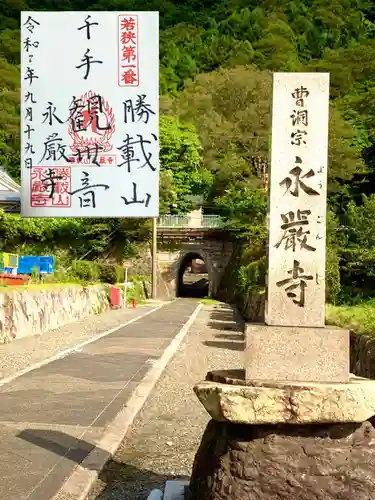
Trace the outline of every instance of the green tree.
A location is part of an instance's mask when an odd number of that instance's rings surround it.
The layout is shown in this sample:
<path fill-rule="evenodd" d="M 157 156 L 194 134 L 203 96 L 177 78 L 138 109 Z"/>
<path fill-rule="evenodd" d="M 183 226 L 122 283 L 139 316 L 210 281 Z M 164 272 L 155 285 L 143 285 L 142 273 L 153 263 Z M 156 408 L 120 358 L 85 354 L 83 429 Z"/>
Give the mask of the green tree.
<path fill-rule="evenodd" d="M 161 116 L 160 121 L 160 135 L 161 139 L 160 143 L 161 189 L 160 188 L 161 212 L 174 214 L 185 213 L 191 209 L 192 205 L 191 201 L 189 201 L 188 196 L 200 194 L 206 196 L 212 183 L 212 176 L 211 172 L 202 166 L 202 147 L 197 134 L 194 125 L 182 122 L 178 118 L 171 116 Z"/>
<path fill-rule="evenodd" d="M 20 176 L 20 136 L 19 131 L 20 123 L 19 82 L 19 72 L 18 67 L 10 65 L 5 59 L 0 59 L 0 163 L 3 164 L 12 177 L 19 182 Z"/>
<path fill-rule="evenodd" d="M 229 186 L 249 185 L 261 188 L 264 165 L 268 169 L 268 164 L 271 128 L 271 103 L 272 81 L 271 73 L 260 71 L 253 67 L 238 67 L 232 69 L 222 70 L 199 76 L 195 83 L 189 84 L 180 97 L 167 106 L 179 114 L 183 119 L 192 121 L 196 126 L 203 145 L 205 165 L 215 174 L 210 200 L 214 200 L 216 196 L 221 196 Z M 350 122 L 344 120 L 336 106 L 332 103 L 330 112 L 329 145 L 329 194 L 333 195 L 341 193 L 346 182 L 351 182 L 354 176 L 365 171 L 364 163 L 361 157 L 361 147 L 355 143 L 357 131 Z"/>

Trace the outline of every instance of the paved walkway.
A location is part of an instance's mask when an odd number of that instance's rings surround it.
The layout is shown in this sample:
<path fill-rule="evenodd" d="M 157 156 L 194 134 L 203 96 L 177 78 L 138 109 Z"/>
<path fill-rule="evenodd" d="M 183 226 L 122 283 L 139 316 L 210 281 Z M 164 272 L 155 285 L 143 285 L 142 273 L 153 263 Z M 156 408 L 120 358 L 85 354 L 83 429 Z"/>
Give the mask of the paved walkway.
<path fill-rule="evenodd" d="M 65 350 L 71 348 L 88 341 L 111 329 L 119 326 L 155 308 L 158 304 L 151 301 L 134 309 L 133 308 L 109 310 L 103 313 L 87 317 L 81 320 L 72 322 L 50 331 L 45 332 L 40 335 L 35 335 L 15 340 L 7 344 L 0 345 L 0 384 L 2 379 L 7 378 L 26 369 L 30 366 L 43 361 L 48 358 L 55 356 Z"/>
<path fill-rule="evenodd" d="M 193 460 L 210 417 L 193 392 L 194 383 L 204 379 L 208 370 L 221 369 L 241 369 L 243 365 L 243 352 L 244 344 L 241 324 L 231 308 L 224 304 L 204 306 L 175 355 L 162 374 L 153 391 L 135 420 L 118 451 L 102 473 L 87 500 L 146 500 L 149 493 L 153 488 L 163 488 L 166 480 L 177 478 L 186 478 L 190 476 Z"/>
<path fill-rule="evenodd" d="M 0 498 L 10 500 L 50 500 L 73 470 L 89 453 L 107 426 L 126 403 L 129 397 L 151 367 L 152 360 L 157 360 L 197 307 L 197 302 L 189 300 L 177 300 L 118 330 L 34 371 L 25 374 L 0 388 Z"/>

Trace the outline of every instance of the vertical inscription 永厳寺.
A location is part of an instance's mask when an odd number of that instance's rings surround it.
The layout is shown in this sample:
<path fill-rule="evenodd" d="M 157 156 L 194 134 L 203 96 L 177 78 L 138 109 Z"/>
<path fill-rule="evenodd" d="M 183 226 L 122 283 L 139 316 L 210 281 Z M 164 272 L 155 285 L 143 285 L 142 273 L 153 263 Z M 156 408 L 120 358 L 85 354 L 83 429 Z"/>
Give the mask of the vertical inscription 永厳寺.
<path fill-rule="evenodd" d="M 270 200 L 269 259 L 266 322 L 273 325 L 324 326 L 324 289 L 325 255 L 325 233 L 323 229 L 326 207 L 326 182 L 328 103 L 328 82 L 327 75 L 311 74 L 294 74 L 275 74 L 274 89 L 273 131 Z M 326 108 L 322 107 L 326 100 Z"/>

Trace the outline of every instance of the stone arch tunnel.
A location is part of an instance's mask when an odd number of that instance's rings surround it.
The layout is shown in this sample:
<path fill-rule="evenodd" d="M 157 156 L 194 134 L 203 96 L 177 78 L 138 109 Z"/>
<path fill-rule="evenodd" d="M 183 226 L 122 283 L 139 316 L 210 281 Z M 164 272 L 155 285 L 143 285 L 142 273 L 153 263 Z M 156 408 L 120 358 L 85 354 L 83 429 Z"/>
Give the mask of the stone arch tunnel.
<path fill-rule="evenodd" d="M 176 297 L 197 297 L 202 298 L 209 295 L 210 285 L 210 276 L 208 272 L 208 266 L 201 254 L 194 252 L 190 252 L 185 254 L 180 261 L 179 267 L 177 272 L 176 287 Z M 198 270 L 194 270 L 194 267 L 200 267 L 194 264 L 198 261 L 204 262 L 204 272 Z M 190 272 L 188 275 L 189 280 L 185 281 L 184 278 L 186 272 L 190 267 Z"/>
<path fill-rule="evenodd" d="M 233 253 L 233 243 L 230 241 L 225 241 L 217 239 L 204 239 L 192 241 L 183 241 L 175 242 L 174 246 L 169 247 L 160 245 L 158 251 L 158 266 L 162 280 L 163 290 L 163 295 L 174 296 L 198 296 L 193 294 L 199 293 L 198 297 L 207 296 L 215 297 L 223 274 Z M 206 283 L 200 282 L 201 288 L 198 293 L 199 286 L 192 293 L 192 287 L 188 291 L 184 286 L 183 278 L 186 268 L 193 259 L 200 259 L 205 263 L 206 269 Z"/>

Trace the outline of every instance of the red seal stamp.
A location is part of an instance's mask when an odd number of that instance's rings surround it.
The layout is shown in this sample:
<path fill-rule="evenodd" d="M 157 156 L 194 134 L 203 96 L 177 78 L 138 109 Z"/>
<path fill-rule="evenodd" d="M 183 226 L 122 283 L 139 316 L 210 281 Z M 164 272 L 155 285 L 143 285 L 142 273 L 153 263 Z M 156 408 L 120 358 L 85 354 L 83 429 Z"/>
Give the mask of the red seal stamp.
<path fill-rule="evenodd" d="M 69 112 L 68 131 L 73 141 L 70 146 L 71 150 L 75 153 L 79 152 L 83 153 L 94 149 L 99 154 L 111 151 L 113 148 L 113 144 L 111 140 L 115 130 L 115 117 L 112 108 L 104 98 L 90 90 L 79 98 L 74 98 L 70 106 Z"/>
<path fill-rule="evenodd" d="M 71 171 L 70 167 L 53 167 L 42 166 L 38 167 L 32 167 L 30 171 L 30 207 L 61 208 L 67 208 L 71 206 L 71 197 L 70 193 L 71 189 Z"/>

